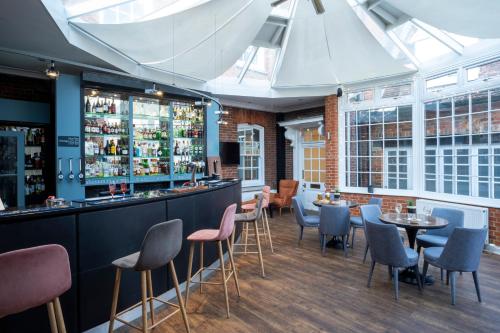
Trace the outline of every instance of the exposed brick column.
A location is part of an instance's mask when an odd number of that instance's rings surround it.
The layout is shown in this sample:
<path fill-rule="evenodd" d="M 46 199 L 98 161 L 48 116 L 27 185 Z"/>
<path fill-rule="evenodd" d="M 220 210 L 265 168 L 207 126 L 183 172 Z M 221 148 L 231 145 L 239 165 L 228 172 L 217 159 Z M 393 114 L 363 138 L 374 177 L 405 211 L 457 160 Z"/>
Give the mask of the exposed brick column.
<path fill-rule="evenodd" d="M 338 153 L 339 149 L 338 134 L 338 97 L 335 95 L 325 96 L 325 103 L 324 124 L 326 143 L 325 142 L 326 160 L 326 190 L 330 191 L 339 186 L 339 158 Z M 330 139 L 328 139 L 328 133 L 330 133 Z"/>

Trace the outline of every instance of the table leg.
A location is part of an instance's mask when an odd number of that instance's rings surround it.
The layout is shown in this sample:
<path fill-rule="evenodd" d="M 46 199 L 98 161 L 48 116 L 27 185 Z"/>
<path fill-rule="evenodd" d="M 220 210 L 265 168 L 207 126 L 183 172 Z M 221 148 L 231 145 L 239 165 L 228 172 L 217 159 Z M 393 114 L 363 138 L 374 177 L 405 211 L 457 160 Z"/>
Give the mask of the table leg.
<path fill-rule="evenodd" d="M 405 227 L 409 242 L 409 244 L 410 248 L 414 249 L 415 245 L 415 242 L 418 229 L 414 228 L 406 228 Z"/>

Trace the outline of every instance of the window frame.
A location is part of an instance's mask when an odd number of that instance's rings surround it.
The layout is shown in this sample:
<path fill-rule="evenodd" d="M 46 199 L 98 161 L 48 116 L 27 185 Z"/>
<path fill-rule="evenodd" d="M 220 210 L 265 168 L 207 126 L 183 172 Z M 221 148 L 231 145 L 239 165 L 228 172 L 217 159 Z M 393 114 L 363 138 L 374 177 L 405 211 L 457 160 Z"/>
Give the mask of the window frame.
<path fill-rule="evenodd" d="M 243 186 L 241 187 L 265 186 L 265 144 L 264 127 L 256 124 L 249 124 L 243 123 L 237 125 L 238 144 L 240 143 L 239 138 L 239 132 L 249 130 L 259 130 L 259 138 L 260 148 L 258 166 L 258 178 L 254 180 L 241 180 Z M 240 173 L 240 169 L 243 169 L 243 175 L 245 171 L 245 167 L 244 163 L 240 163 L 238 167 L 238 174 Z M 240 149 L 240 159 L 246 155 L 242 155 L 243 151 L 244 150 Z"/>

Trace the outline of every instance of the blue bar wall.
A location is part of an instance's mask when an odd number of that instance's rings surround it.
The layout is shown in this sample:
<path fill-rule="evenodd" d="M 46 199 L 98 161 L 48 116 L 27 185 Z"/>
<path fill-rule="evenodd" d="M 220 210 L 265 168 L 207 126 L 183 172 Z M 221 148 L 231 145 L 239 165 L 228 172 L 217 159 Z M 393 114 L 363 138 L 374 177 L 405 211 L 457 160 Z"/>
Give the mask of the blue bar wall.
<path fill-rule="evenodd" d="M 215 111 L 217 111 L 218 107 L 217 103 L 212 102 L 210 107 L 207 108 L 207 156 L 219 156 L 219 126 L 217 122 L 218 120 L 218 115 L 215 115 Z"/>
<path fill-rule="evenodd" d="M 80 77 L 72 75 L 61 75 L 56 83 L 56 144 L 58 136 L 80 136 L 81 132 L 81 119 L 80 112 L 81 104 L 80 93 L 81 95 Z M 56 180 L 57 196 L 68 200 L 81 199 L 85 197 L 85 189 L 76 178 L 78 172 L 78 165 L 81 152 L 82 138 L 80 137 L 80 147 L 57 147 L 56 157 L 62 159 L 62 170 L 64 177 L 63 181 Z M 69 169 L 69 158 L 73 158 L 73 171 L 75 178 L 72 182 L 68 179 Z M 58 160 L 56 160 L 56 167 L 58 167 Z"/>
<path fill-rule="evenodd" d="M 34 102 L 17 100 L 7 99 L 0 98 L 0 120 L 4 121 L 23 122 L 37 123 L 46 124 L 50 123 L 50 105 L 46 103 Z"/>

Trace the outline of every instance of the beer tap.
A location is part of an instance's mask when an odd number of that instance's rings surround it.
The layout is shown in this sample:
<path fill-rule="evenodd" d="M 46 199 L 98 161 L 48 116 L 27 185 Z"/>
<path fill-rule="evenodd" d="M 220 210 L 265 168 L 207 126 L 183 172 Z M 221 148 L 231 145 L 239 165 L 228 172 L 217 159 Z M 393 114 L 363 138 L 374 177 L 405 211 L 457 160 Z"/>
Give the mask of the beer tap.
<path fill-rule="evenodd" d="M 58 161 L 58 171 L 59 169 L 57 177 L 59 181 L 62 181 L 64 178 L 64 176 L 62 172 L 62 158 L 59 158 Z"/>
<path fill-rule="evenodd" d="M 69 169 L 70 171 L 68 175 L 68 178 L 71 182 L 75 177 L 73 171 L 73 158 L 69 158 Z"/>
<path fill-rule="evenodd" d="M 82 158 L 79 158 L 79 172 L 78 177 L 80 181 L 82 181 L 84 177 L 84 175 L 82 169 Z"/>

